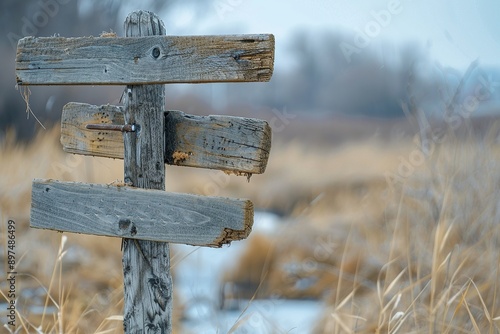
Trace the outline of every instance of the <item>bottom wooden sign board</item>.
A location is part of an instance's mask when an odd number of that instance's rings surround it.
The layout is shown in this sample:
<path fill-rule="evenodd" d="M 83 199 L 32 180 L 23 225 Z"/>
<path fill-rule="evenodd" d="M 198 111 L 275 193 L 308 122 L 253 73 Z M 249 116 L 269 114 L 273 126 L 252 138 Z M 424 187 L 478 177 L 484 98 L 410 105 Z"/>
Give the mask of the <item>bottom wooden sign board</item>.
<path fill-rule="evenodd" d="M 219 247 L 232 241 L 246 238 L 250 233 L 253 222 L 253 205 L 250 200 L 246 200 L 173 193 L 157 190 L 150 190 L 124 186 L 89 184 L 35 179 L 32 186 L 31 227 L 68 232 L 176 243 L 214 247 Z"/>

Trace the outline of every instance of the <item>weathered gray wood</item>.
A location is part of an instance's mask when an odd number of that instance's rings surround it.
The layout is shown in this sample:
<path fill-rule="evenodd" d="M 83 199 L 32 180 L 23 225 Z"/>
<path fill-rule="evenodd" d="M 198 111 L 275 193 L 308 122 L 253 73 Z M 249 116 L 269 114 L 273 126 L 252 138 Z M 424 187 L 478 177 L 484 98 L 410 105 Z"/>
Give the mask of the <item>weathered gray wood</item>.
<path fill-rule="evenodd" d="M 21 85 L 68 84 L 85 84 L 100 85 L 181 83 L 269 81 L 272 75 L 274 60 L 274 36 L 269 34 L 245 35 L 211 36 L 160 36 L 116 38 L 104 37 L 86 37 L 74 38 L 52 37 L 26 37 L 18 41 L 16 64 L 17 83 Z"/>
<path fill-rule="evenodd" d="M 30 227 L 68 232 L 166 242 L 214 247 L 219 247 L 232 241 L 246 238 L 250 233 L 253 221 L 253 207 L 250 201 L 246 200 L 173 193 L 157 190 L 135 188 L 123 185 L 105 185 L 55 181 L 51 180 L 35 179 L 33 184 Z"/>
<path fill-rule="evenodd" d="M 235 172 L 237 174 L 259 174 L 264 173 L 267 163 L 271 146 L 271 129 L 266 121 L 256 119 L 227 116 L 198 116 L 190 115 L 177 111 L 168 111 L 165 115 L 165 133 L 166 143 L 165 162 L 174 165 L 216 169 Z M 69 103 L 64 106 L 61 121 L 61 142 L 65 151 L 70 153 L 117 158 L 123 159 L 123 133 L 114 131 L 100 131 L 86 129 L 87 124 L 103 124 L 124 125 L 123 108 L 109 105 L 97 106 L 79 103 Z"/>
<path fill-rule="evenodd" d="M 209 168 L 235 172 L 237 174 L 259 174 L 264 173 L 267 163 L 271 146 L 271 128 L 265 121 L 248 118 L 225 116 L 206 116 L 206 117 L 187 115 L 181 112 L 171 111 L 166 114 L 165 126 L 167 135 L 165 159 L 167 163 L 185 166 Z"/>
<path fill-rule="evenodd" d="M 170 248 L 168 243 L 141 240 L 123 239 L 123 255 L 122 260 L 124 276 L 124 333 L 144 333 L 149 332 L 170 334 L 172 330 L 173 289 L 170 268 Z M 124 121 L 128 124 L 138 124 L 140 128 L 135 132 L 124 133 L 124 181 L 140 188 L 165 190 L 164 140 L 163 136 L 164 122 L 163 112 L 165 103 L 165 87 L 161 85 L 143 85 L 139 86 L 127 86 L 124 104 Z M 160 18 L 151 12 L 143 11 L 137 11 L 129 14 L 125 21 L 125 31 L 127 37 L 158 35 L 165 35 L 166 31 L 163 23 Z"/>
<path fill-rule="evenodd" d="M 103 124 L 124 125 L 123 108 L 111 105 L 96 106 L 87 104 L 71 102 L 64 106 L 61 118 L 61 135 L 60 140 L 64 151 L 69 153 L 123 159 L 124 155 L 124 141 L 122 132 L 106 131 L 99 131 L 86 129 L 86 125 L 91 124 Z"/>

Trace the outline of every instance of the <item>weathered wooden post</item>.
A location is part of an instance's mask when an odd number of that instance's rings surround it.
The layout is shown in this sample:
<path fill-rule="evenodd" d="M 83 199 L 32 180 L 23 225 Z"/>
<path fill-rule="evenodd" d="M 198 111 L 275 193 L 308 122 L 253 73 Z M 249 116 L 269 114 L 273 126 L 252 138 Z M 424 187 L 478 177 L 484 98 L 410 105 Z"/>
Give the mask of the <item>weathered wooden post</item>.
<path fill-rule="evenodd" d="M 125 23 L 126 37 L 41 38 L 27 37 L 19 40 L 16 61 L 17 81 L 19 85 L 69 84 L 126 85 L 124 106 L 94 106 L 78 103 L 69 103 L 64 107 L 61 122 L 61 142 L 66 152 L 124 159 L 124 185 L 102 185 L 40 180 L 33 181 L 30 227 L 123 238 L 123 263 L 125 296 L 124 327 L 126 333 L 171 333 L 172 293 L 172 279 L 170 273 L 169 242 L 214 247 L 246 238 L 250 233 L 253 220 L 253 206 L 251 201 L 165 192 L 165 164 L 217 169 L 248 176 L 265 172 L 271 144 L 271 130 L 266 121 L 230 116 L 195 116 L 176 111 L 164 111 L 164 83 L 181 83 L 267 81 L 272 75 L 274 56 L 274 37 L 270 35 L 194 36 L 187 37 L 165 36 L 165 27 L 157 16 L 150 12 L 138 11 L 130 14 Z"/>
<path fill-rule="evenodd" d="M 170 333 L 172 329 L 171 319 L 173 306 L 172 300 L 172 279 L 170 271 L 170 256 L 169 243 L 144 240 L 125 239 L 123 245 L 124 303 L 124 329 L 126 333 L 140 333 L 144 332 L 159 333 Z M 163 112 L 165 104 L 165 85 L 129 85 L 126 90 L 124 108 L 124 124 L 137 124 L 141 126 L 134 132 L 124 132 L 124 182 L 139 188 L 165 190 L 164 137 L 164 119 Z M 154 13 L 141 11 L 130 13 L 125 22 L 125 29 L 126 37 L 136 37 L 154 35 L 165 35 L 165 28 L 163 22 Z M 159 47 L 153 47 L 149 57 L 156 59 L 162 56 Z"/>

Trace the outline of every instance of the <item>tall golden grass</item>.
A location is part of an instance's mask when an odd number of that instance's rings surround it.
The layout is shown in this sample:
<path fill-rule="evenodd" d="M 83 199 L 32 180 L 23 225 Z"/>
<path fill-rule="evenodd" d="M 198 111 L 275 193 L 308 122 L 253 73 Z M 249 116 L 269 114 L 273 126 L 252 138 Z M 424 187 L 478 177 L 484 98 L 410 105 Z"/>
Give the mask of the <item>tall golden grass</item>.
<path fill-rule="evenodd" d="M 55 128 L 49 131 L 40 132 L 30 145 L 17 144 L 14 132 L 9 132 L 0 146 L 2 161 L 0 165 L 0 214 L 2 234 L 0 247 L 6 249 L 6 223 L 9 218 L 16 222 L 16 232 L 17 288 L 17 324 L 19 328 L 16 333 L 74 333 L 95 332 L 107 332 L 114 328 L 121 330 L 121 322 L 113 321 L 113 315 L 121 315 L 122 303 L 122 289 L 120 263 L 120 242 L 115 240 L 106 240 L 89 236 L 82 239 L 74 235 L 63 235 L 49 231 L 33 230 L 29 228 L 30 191 L 32 178 L 54 178 L 79 181 L 88 181 L 101 178 L 83 170 L 90 165 L 85 159 L 72 157 L 63 153 L 58 142 L 59 130 Z M 99 173 L 108 178 L 114 173 L 106 168 L 102 168 Z M 3 261 L 3 273 L 7 271 L 6 261 Z M 7 299 L 3 286 L 1 299 Z"/>
<path fill-rule="evenodd" d="M 409 173 L 388 185 L 386 176 L 398 174 L 401 158 L 409 161 L 411 152 L 419 149 L 410 141 L 390 142 L 372 139 L 337 145 L 295 140 L 275 141 L 266 174 L 253 176 L 249 184 L 246 179 L 217 172 L 177 167 L 167 168 L 167 190 L 172 191 L 250 198 L 258 207 L 286 214 L 280 228 L 272 235 L 252 234 L 237 266 L 226 272 L 222 283 L 233 282 L 249 288 L 235 298 L 319 298 L 325 302 L 325 311 L 318 321 L 315 333 L 438 333 L 497 333 L 500 314 L 497 293 L 500 233 L 498 226 L 500 214 L 498 209 L 500 176 L 497 172 L 500 156 L 494 129 L 489 136 L 456 138 L 451 134 L 442 142 Z M 17 232 L 18 292 L 24 291 L 18 301 L 18 320 L 22 327 L 20 333 L 122 333 L 122 278 L 120 241 L 98 237 L 64 234 L 29 229 L 30 184 L 33 178 L 50 178 L 83 182 L 108 183 L 124 178 L 122 161 L 67 155 L 60 148 L 57 128 L 41 133 L 28 145 L 17 144 L 13 132 L 0 144 L 0 216 L 2 237 L 8 219 L 16 220 Z M 181 332 L 181 305 L 176 305 L 176 331 Z M 0 300 L 6 299 L 5 286 L 1 285 Z M 6 238 L 1 237 L 0 246 L 5 250 Z"/>
<path fill-rule="evenodd" d="M 14 132 L 9 132 L 0 146 L 0 210 L 1 230 L 0 246 L 3 251 L 7 245 L 6 228 L 8 219 L 16 221 L 16 227 L 17 293 L 17 317 L 18 333 L 123 333 L 122 317 L 123 309 L 123 278 L 121 264 L 120 240 L 112 238 L 66 234 L 29 228 L 29 217 L 31 189 L 31 183 L 34 178 L 50 178 L 62 180 L 83 182 L 108 183 L 123 179 L 123 162 L 116 160 L 76 156 L 64 153 L 59 143 L 60 133 L 58 127 L 40 132 L 32 142 L 26 145 L 16 143 Z M 7 302 L 6 285 L 0 285 L 0 303 Z M 2 252 L 2 272 L 7 273 L 6 257 Z M 181 308 L 177 306 L 173 316 L 180 317 L 177 313 Z M 6 326 L 0 331 L 13 329 Z M 4 313 L 0 313 L 3 325 Z"/>
<path fill-rule="evenodd" d="M 432 147 L 431 154 L 425 156 L 417 145 L 405 145 L 406 152 L 376 149 L 373 145 L 350 146 L 351 160 L 341 155 L 332 156 L 327 165 L 343 164 L 348 169 L 364 150 L 370 150 L 372 160 L 360 165 L 367 169 L 359 173 L 369 177 L 325 176 L 323 168 L 302 170 L 302 175 L 320 195 L 307 205 L 301 204 L 280 231 L 271 236 L 259 237 L 243 255 L 238 267 L 226 273 L 223 284 L 253 279 L 254 297 L 303 298 L 322 298 L 325 302 L 325 312 L 315 329 L 315 333 L 498 333 L 500 323 L 500 301 L 498 297 L 500 229 L 500 172 L 500 154 L 498 129 L 493 125 L 488 133 L 479 135 L 469 131 L 467 136 L 457 137 L 451 132 Z M 245 274 L 250 268 L 261 273 L 259 280 Z M 385 166 L 377 166 L 384 160 Z M 255 259 L 261 259 L 260 266 Z"/>

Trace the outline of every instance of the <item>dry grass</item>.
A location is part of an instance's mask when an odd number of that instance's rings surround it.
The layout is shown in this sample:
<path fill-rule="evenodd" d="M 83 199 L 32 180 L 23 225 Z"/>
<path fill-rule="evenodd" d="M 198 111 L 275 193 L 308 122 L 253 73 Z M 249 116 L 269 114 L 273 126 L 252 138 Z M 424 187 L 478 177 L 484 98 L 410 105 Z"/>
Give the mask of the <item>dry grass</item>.
<path fill-rule="evenodd" d="M 123 163 L 117 160 L 85 157 L 70 155 L 63 152 L 59 143 L 59 129 L 54 129 L 40 133 L 30 145 L 17 145 L 14 133 L 9 133 L 0 146 L 1 161 L 0 166 L 0 234 L 1 274 L 4 278 L 7 267 L 5 252 L 7 243 L 5 231 L 8 219 L 16 221 L 16 229 L 17 291 L 19 295 L 17 302 L 19 333 L 124 333 L 121 319 L 123 311 L 123 277 L 121 265 L 120 239 L 57 233 L 29 228 L 29 214 L 31 190 L 31 183 L 34 178 L 49 178 L 81 182 L 110 183 L 123 177 Z M 5 294 L 7 286 L 4 279 L 0 286 L 0 303 L 4 303 L 7 299 Z M 64 251 L 60 248 L 62 238 L 66 238 Z M 0 318 L 5 319 L 5 310 L 0 310 Z M 178 306 L 173 317 L 180 317 Z"/>
<path fill-rule="evenodd" d="M 351 155 L 333 154 L 326 165 L 335 170 L 335 163 L 341 163 L 349 170 L 353 170 L 351 162 L 363 159 L 358 155 L 364 152 L 374 160 L 360 164 L 368 170 L 357 170 L 357 177 L 324 173 L 325 166 L 318 162 L 318 168 L 304 170 L 316 172 L 299 174 L 289 180 L 303 179 L 321 195 L 308 203 L 304 192 L 290 192 L 304 200 L 295 203 L 294 215 L 288 218 L 282 230 L 266 238 L 266 246 L 251 242 L 238 267 L 224 275 L 225 282 L 253 281 L 254 297 L 303 298 L 323 298 L 327 305 L 325 313 L 315 329 L 315 333 L 499 333 L 500 303 L 497 293 L 500 235 L 500 215 L 499 208 L 500 188 L 498 132 L 493 126 L 488 136 L 457 138 L 451 133 L 433 149 L 432 154 L 413 166 L 411 172 L 401 169 L 400 158 L 409 160 L 412 152 L 418 151 L 418 146 L 403 146 L 406 152 L 377 149 L 371 145 L 350 148 Z M 405 177 L 393 178 L 400 168 Z M 383 176 L 391 175 L 392 185 Z M 247 274 L 251 267 L 254 275 Z M 262 260 L 259 267 L 256 258 Z"/>
<path fill-rule="evenodd" d="M 16 254 L 18 278 L 16 283 L 19 296 L 17 301 L 19 333 L 85 333 L 91 327 L 97 332 L 115 328 L 121 329 L 121 323 L 104 319 L 114 315 L 120 315 L 122 311 L 121 270 L 119 266 L 121 258 L 119 241 L 89 237 L 83 240 L 73 235 L 63 236 L 58 233 L 29 229 L 29 211 L 32 178 L 55 178 L 84 181 L 90 177 L 81 171 L 82 165 L 89 164 L 85 160 L 66 155 L 59 149 L 57 128 L 40 134 L 31 145 L 25 146 L 16 145 L 14 133 L 9 133 L 0 148 L 2 159 L 0 166 L 0 216 L 3 236 L 8 218 L 16 221 Z M 6 238 L 2 237 L 0 243 L 2 251 L 6 249 Z M 2 273 L 6 272 L 6 262 L 3 262 Z M 61 248 L 65 237 L 65 247 Z M 4 293 L 0 300 L 6 299 Z"/>
<path fill-rule="evenodd" d="M 281 229 L 273 235 L 252 234 L 238 267 L 225 273 L 224 281 L 241 284 L 234 290 L 235 298 L 269 297 L 290 298 L 320 298 L 326 302 L 325 313 L 315 329 L 315 333 L 370 333 L 375 332 L 412 333 L 497 333 L 500 316 L 497 292 L 500 235 L 498 206 L 500 175 L 497 171 L 500 157 L 496 134 L 481 140 L 452 138 L 436 146 L 433 154 L 411 173 L 388 187 L 386 173 L 397 173 L 401 157 L 407 160 L 416 147 L 412 142 L 359 141 L 334 147 L 291 140 L 286 143 L 275 142 L 266 173 L 253 176 L 249 184 L 245 177 L 230 176 L 220 172 L 169 166 L 167 173 L 167 189 L 173 191 L 248 198 L 258 207 L 285 214 Z M 122 162 L 109 159 L 79 157 L 63 153 L 58 142 L 58 129 L 41 133 L 31 145 L 19 146 L 11 133 L 0 145 L 0 216 L 2 237 L 7 219 L 14 219 L 17 224 L 18 291 L 24 291 L 18 302 L 18 319 L 24 323 L 19 333 L 33 333 L 37 327 L 43 333 L 121 333 L 122 297 L 122 278 L 120 240 L 68 234 L 63 249 L 61 233 L 28 229 L 31 182 L 32 178 L 50 178 L 83 182 L 110 183 L 123 177 Z M 5 285 L 0 285 L 0 304 L 5 298 Z M 4 252 L 6 239 L 1 237 L 0 248 Z"/>

